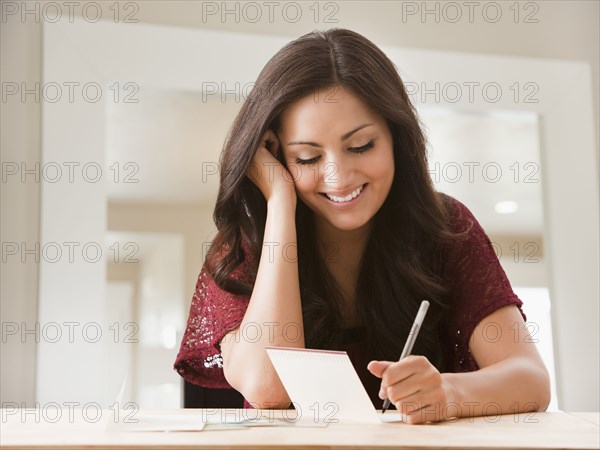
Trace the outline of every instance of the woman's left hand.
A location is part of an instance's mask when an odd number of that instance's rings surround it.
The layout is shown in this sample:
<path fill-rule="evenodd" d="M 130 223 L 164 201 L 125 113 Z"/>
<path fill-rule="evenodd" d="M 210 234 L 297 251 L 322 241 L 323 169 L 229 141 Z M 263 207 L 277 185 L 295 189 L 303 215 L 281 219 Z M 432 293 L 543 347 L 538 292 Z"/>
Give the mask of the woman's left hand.
<path fill-rule="evenodd" d="M 457 408 L 448 408 L 449 403 L 453 403 L 454 393 L 449 383 L 429 361 L 425 356 L 411 355 L 397 362 L 381 361 L 371 361 L 367 367 L 370 372 L 382 379 L 381 388 L 378 396 L 383 399 L 387 398 L 405 418 L 404 421 L 411 424 L 417 424 L 431 421 L 435 422 L 447 419 L 448 412 L 455 412 Z"/>

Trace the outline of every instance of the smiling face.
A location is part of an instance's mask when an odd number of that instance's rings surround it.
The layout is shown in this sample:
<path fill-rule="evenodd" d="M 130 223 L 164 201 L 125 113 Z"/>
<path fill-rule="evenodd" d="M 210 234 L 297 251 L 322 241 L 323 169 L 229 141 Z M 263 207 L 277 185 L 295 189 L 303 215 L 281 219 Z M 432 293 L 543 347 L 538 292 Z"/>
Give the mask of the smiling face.
<path fill-rule="evenodd" d="M 326 233 L 337 230 L 349 231 L 366 228 L 387 197 L 394 177 L 393 141 L 386 121 L 359 98 L 346 89 L 336 86 L 305 97 L 286 108 L 282 114 L 279 138 L 288 168 L 294 179 L 297 196 L 315 213 L 316 229 Z"/>

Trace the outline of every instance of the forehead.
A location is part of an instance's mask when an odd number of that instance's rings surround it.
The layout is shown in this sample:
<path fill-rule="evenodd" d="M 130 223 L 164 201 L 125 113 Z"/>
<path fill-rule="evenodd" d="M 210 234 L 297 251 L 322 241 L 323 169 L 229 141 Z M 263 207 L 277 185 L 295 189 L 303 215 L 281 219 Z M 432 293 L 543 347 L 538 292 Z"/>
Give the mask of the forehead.
<path fill-rule="evenodd" d="M 347 89 L 339 86 L 334 86 L 308 95 L 288 106 L 283 112 L 281 118 L 282 133 L 287 136 L 302 137 L 315 137 L 314 135 L 330 134 L 339 137 L 350 129 L 366 122 L 380 124 L 383 119 L 357 96 Z M 295 136 L 299 133 L 311 135 Z"/>

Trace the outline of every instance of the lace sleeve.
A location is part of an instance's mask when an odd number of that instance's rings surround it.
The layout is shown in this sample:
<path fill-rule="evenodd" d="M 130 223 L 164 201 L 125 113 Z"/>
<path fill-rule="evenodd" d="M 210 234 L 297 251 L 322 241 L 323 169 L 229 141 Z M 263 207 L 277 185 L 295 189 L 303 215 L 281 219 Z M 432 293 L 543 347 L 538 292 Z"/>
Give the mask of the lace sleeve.
<path fill-rule="evenodd" d="M 468 231 L 465 235 L 449 252 L 444 271 L 445 277 L 451 288 L 452 309 L 449 313 L 447 325 L 447 336 L 450 370 L 454 372 L 478 371 L 479 367 L 470 353 L 469 342 L 474 329 L 485 317 L 500 308 L 509 305 L 516 305 L 525 321 L 527 317 L 522 310 L 523 303 L 514 292 L 506 275 L 495 253 L 489 238 L 469 209 L 458 200 L 452 198 L 452 226 L 455 231 Z"/>
<path fill-rule="evenodd" d="M 220 289 L 203 266 L 199 275 L 194 294 L 192 300 L 186 329 L 181 344 L 180 350 L 174 364 L 174 369 L 186 380 L 194 384 L 212 388 L 231 388 L 224 376 L 220 342 L 227 333 L 239 327 L 247 308 L 250 296 L 235 295 Z M 231 277 L 240 278 L 240 266 L 232 272 Z"/>

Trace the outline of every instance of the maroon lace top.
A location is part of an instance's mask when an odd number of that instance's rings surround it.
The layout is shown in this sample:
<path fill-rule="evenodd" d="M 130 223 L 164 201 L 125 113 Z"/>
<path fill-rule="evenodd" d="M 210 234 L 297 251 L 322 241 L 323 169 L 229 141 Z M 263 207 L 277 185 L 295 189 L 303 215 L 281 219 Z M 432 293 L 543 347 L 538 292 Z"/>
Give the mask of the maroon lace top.
<path fill-rule="evenodd" d="M 447 254 L 443 267 L 444 278 L 451 288 L 451 302 L 453 306 L 445 322 L 446 329 L 442 331 L 448 358 L 448 372 L 466 372 L 478 370 L 479 366 L 471 355 L 468 343 L 470 337 L 477 324 L 492 312 L 506 305 L 516 304 L 525 322 L 526 317 L 522 310 L 522 302 L 513 291 L 506 275 L 498 260 L 488 237 L 468 208 L 458 200 L 450 197 L 452 205 L 450 221 L 452 228 L 458 232 L 469 230 L 464 239 L 457 242 Z M 203 267 L 199 275 L 192 301 L 186 330 L 174 366 L 175 370 L 185 379 L 191 383 L 211 388 L 231 388 L 224 377 L 220 341 L 229 332 L 240 326 L 250 300 L 250 296 L 234 295 L 219 288 Z M 364 327 L 347 329 L 344 347 L 375 407 L 381 409 L 382 402 L 378 395 L 380 380 L 369 372 L 366 367 L 371 359 L 367 353 Z M 241 264 L 231 273 L 231 277 L 251 283 L 246 268 L 246 264 Z M 246 259 L 252 263 L 252 257 L 245 242 Z M 243 407 L 251 407 L 246 400 Z"/>

